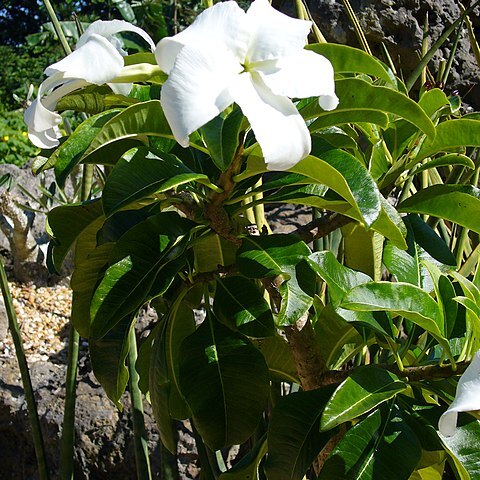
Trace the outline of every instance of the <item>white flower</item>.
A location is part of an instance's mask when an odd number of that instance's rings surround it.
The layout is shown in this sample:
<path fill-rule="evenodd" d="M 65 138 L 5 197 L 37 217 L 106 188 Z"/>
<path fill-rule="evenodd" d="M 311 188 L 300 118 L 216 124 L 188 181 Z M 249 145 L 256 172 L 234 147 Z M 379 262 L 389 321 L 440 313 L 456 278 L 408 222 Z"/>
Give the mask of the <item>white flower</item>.
<path fill-rule="evenodd" d="M 125 31 L 130 31 L 139 35 L 148 42 L 152 50 L 156 47 L 151 38 L 141 29 L 127 22 L 119 20 L 111 21 L 97 21 L 91 24 L 78 40 L 76 50 L 58 62 L 46 67 L 45 74 L 49 77 L 40 85 L 37 97 L 26 110 L 24 118 L 29 130 L 29 139 L 37 146 L 43 148 L 52 148 L 58 145 L 60 134 L 58 126 L 62 118 L 55 110 L 55 106 L 61 97 L 88 84 L 102 85 L 116 78 L 124 66 L 123 56 L 127 54 L 122 50 L 120 41 L 113 35 Z M 132 85 L 126 84 L 111 84 L 110 87 L 117 93 L 127 93 Z"/>
<path fill-rule="evenodd" d="M 439 422 L 439 432 L 445 437 L 450 437 L 455 435 L 457 422 L 458 412 L 464 412 L 480 410 L 480 351 L 477 351 L 470 364 L 460 378 L 458 384 L 455 399 L 446 411 L 441 416 Z"/>
<path fill-rule="evenodd" d="M 238 104 L 249 121 L 262 150 L 268 168 L 272 170 L 284 170 L 290 168 L 310 153 L 311 139 L 304 121 L 289 98 L 304 98 L 318 95 L 320 104 L 326 110 L 334 109 L 339 102 L 334 92 L 334 78 L 332 65 L 326 58 L 304 48 L 311 26 L 311 22 L 291 18 L 273 9 L 267 0 L 255 0 L 246 13 L 233 1 L 219 3 L 200 14 L 192 25 L 173 37 L 162 39 L 157 46 L 155 54 L 158 64 L 169 76 L 162 89 L 161 100 L 166 117 L 178 142 L 185 147 L 189 144 L 189 135 L 212 119 L 234 102 Z"/>

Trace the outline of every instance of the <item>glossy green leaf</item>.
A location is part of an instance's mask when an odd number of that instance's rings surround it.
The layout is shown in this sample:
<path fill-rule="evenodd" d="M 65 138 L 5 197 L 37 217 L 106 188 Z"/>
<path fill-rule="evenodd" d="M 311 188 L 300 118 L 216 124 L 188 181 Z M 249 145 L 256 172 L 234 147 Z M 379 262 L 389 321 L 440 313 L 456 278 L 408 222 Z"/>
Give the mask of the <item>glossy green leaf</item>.
<path fill-rule="evenodd" d="M 199 273 L 217 271 L 220 265 L 225 267 L 231 265 L 235 262 L 236 246 L 215 233 L 209 233 L 211 234 L 204 235 L 196 240 L 193 246 L 195 271 Z"/>
<path fill-rule="evenodd" d="M 97 200 L 80 204 L 74 204 L 56 207 L 48 213 L 47 220 L 47 231 L 52 240 L 53 247 L 52 252 L 52 262 L 56 271 L 59 271 L 64 260 L 68 252 L 73 246 L 78 237 L 90 224 L 103 215 L 101 203 Z"/>
<path fill-rule="evenodd" d="M 383 263 L 391 273 L 395 276 L 398 281 L 411 284 L 417 286 L 421 286 L 420 267 L 416 254 L 412 256 L 409 252 L 399 249 L 388 242 L 385 246 L 383 253 Z"/>
<path fill-rule="evenodd" d="M 317 390 L 294 393 L 280 399 L 274 408 L 269 427 L 267 439 L 269 449 L 265 469 L 267 478 L 282 480 L 301 480 L 310 466 L 324 446 L 335 432 L 320 432 L 319 428 L 320 418 L 324 407 L 333 391 L 332 386 Z"/>
<path fill-rule="evenodd" d="M 249 453 L 242 458 L 239 462 L 235 464 L 233 468 L 223 473 L 219 476 L 219 480 L 261 480 L 263 477 L 260 472 L 261 467 L 261 463 L 268 450 L 267 442 L 264 435 L 261 440 L 255 445 Z"/>
<path fill-rule="evenodd" d="M 336 73 L 362 73 L 378 77 L 392 84 L 396 83 L 395 77 L 382 63 L 372 56 L 362 50 L 345 45 L 330 43 L 320 43 L 307 45 L 306 49 L 311 50 L 329 59 L 333 66 Z"/>
<path fill-rule="evenodd" d="M 190 221 L 173 212 L 167 212 L 153 216 L 131 228 L 117 243 L 112 253 L 112 264 L 107 270 L 93 297 L 90 311 L 91 321 L 91 335 L 95 338 L 100 338 L 120 320 L 125 315 L 138 309 L 145 302 L 150 299 L 149 292 L 160 272 L 168 272 L 162 283 L 166 288 L 174 278 L 176 271 L 171 272 L 167 270 L 169 262 L 181 256 L 186 247 L 184 240 L 189 233 L 193 225 Z M 156 291 L 156 296 L 164 292 Z"/>
<path fill-rule="evenodd" d="M 68 175 L 74 166 L 78 164 L 80 158 L 96 135 L 106 123 L 121 111 L 117 109 L 98 114 L 91 117 L 82 122 L 68 138 L 52 154 L 47 161 L 37 173 L 53 167 L 55 167 L 55 173 L 57 181 L 61 187 L 63 186 Z"/>
<path fill-rule="evenodd" d="M 395 375 L 387 370 L 371 366 L 367 366 L 353 371 L 349 376 L 336 390 L 326 405 L 322 415 L 320 428 L 323 430 L 328 430 L 348 421 L 352 420 L 363 415 L 387 400 L 406 389 L 408 386 Z"/>
<path fill-rule="evenodd" d="M 442 442 L 453 459 L 458 472 L 462 480 L 475 480 L 480 477 L 480 451 L 478 447 L 478 440 L 480 437 L 480 422 L 466 414 L 460 414 L 455 435 L 451 437 L 441 437 Z"/>
<path fill-rule="evenodd" d="M 164 347 L 164 343 L 161 339 L 165 336 L 166 323 L 162 323 L 158 328 L 154 337 L 150 353 L 149 384 L 150 399 L 152 406 L 152 410 L 159 432 L 162 444 L 172 453 L 176 453 L 176 445 L 173 422 L 169 408 L 169 398 L 171 382 L 168 373 L 168 367 Z"/>
<path fill-rule="evenodd" d="M 239 132 L 244 117 L 240 108 L 235 107 L 231 113 L 225 118 L 218 116 L 203 126 L 200 131 L 203 138 L 208 148 L 210 154 L 215 164 L 221 171 L 225 171 L 228 167 L 233 159 L 239 142 Z"/>
<path fill-rule="evenodd" d="M 325 116 L 337 113 L 343 110 L 370 110 L 374 112 L 390 113 L 404 119 L 414 125 L 420 130 L 430 137 L 435 137 L 435 127 L 429 117 L 421 107 L 415 102 L 403 94 L 390 88 L 373 85 L 359 78 L 346 78 L 336 81 L 336 93 L 340 101 L 336 110 L 331 113 L 323 111 L 320 107 L 316 108 L 308 107 L 308 111 L 302 112 L 307 118 L 317 117 L 320 119 Z M 310 127 L 315 129 L 315 121 Z"/>
<path fill-rule="evenodd" d="M 233 329 L 237 329 L 242 333 L 248 336 L 255 337 L 265 337 L 273 335 L 275 327 L 271 310 L 263 295 L 254 282 L 245 277 L 239 276 L 231 276 L 223 278 L 218 278 L 216 282 L 216 290 L 213 308 L 218 318 L 224 323 Z"/>
<path fill-rule="evenodd" d="M 418 287 L 406 283 L 373 282 L 355 287 L 347 293 L 342 303 L 343 308 L 359 311 L 385 311 L 401 315 L 410 320 L 434 336 L 449 355 L 450 350 L 447 342 L 444 337 L 444 319 L 439 306 L 429 294 Z"/>
<path fill-rule="evenodd" d="M 287 342 L 282 336 L 275 334 L 274 336 L 268 337 L 256 343 L 264 358 L 269 370 L 270 375 L 273 379 L 300 384 L 294 358 L 291 350 Z"/>
<path fill-rule="evenodd" d="M 56 105 L 56 110 L 60 112 L 62 111 L 69 110 L 95 115 L 105 111 L 113 106 L 127 106 L 136 100 L 130 99 L 130 100 L 125 97 L 113 94 L 112 90 L 107 86 L 89 85 L 89 86 L 73 92 L 60 98 Z M 115 105 L 115 99 L 119 102 Z"/>
<path fill-rule="evenodd" d="M 106 181 L 102 198 L 103 207 L 107 217 L 119 210 L 133 203 L 158 193 L 177 188 L 182 185 L 194 181 L 198 181 L 202 183 L 210 183 L 207 175 L 193 172 L 182 163 L 178 158 L 171 154 L 159 152 L 156 155 L 141 147 L 129 160 L 123 158 L 119 160 Z"/>
<path fill-rule="evenodd" d="M 366 230 L 362 225 L 354 224 L 348 224 L 342 228 L 344 261 L 345 266 L 361 272 L 365 273 L 375 280 L 380 280 L 382 275 L 382 257 L 384 237 L 371 230 Z"/>
<path fill-rule="evenodd" d="M 138 103 L 127 108 L 104 125 L 100 132 L 96 136 L 88 149 L 83 156 L 84 159 L 101 147 L 112 142 L 116 142 L 128 138 L 143 136 L 147 135 L 158 136 L 173 138 L 170 128 L 164 114 L 159 100 L 153 100 L 146 102 Z M 198 139 L 198 135 L 192 135 L 192 140 Z"/>
<path fill-rule="evenodd" d="M 149 388 L 152 408 L 160 433 L 162 441 L 169 450 L 174 452 L 174 443 L 172 437 L 172 418 L 181 419 L 189 418 L 191 413 L 180 391 L 179 382 L 180 348 L 184 339 L 195 331 L 195 323 L 192 309 L 182 303 L 183 294 L 178 297 L 170 310 L 162 321 L 162 325 L 154 338 L 150 356 L 149 381 Z"/>
<path fill-rule="evenodd" d="M 292 167 L 289 171 L 311 179 L 315 183 L 327 186 L 340 195 L 357 211 L 350 216 L 356 216 L 369 227 L 378 219 L 381 211 L 381 196 L 375 182 L 366 168 L 354 157 L 339 149 L 333 149 L 329 144 L 317 137 L 313 139 L 312 151 L 316 156 L 310 155 Z M 248 159 L 247 168 L 241 175 L 236 177 L 234 181 L 239 181 L 259 173 L 265 173 L 267 169 L 259 149 L 255 149 Z"/>
<path fill-rule="evenodd" d="M 257 278 L 276 277 L 276 286 L 282 298 L 281 306 L 277 322 L 281 327 L 293 324 L 301 318 L 308 310 L 312 304 L 315 290 L 315 274 L 309 267 L 305 260 L 311 252 L 305 243 L 296 237 L 283 235 L 270 235 L 268 236 L 252 236 L 244 238 L 241 246 L 237 252 L 237 263 L 239 271 L 248 278 Z"/>
<path fill-rule="evenodd" d="M 450 154 L 435 158 L 425 163 L 411 173 L 411 175 L 415 175 L 423 171 L 433 168 L 444 167 L 442 166 L 460 165 L 470 169 L 474 169 L 475 165 L 473 161 L 468 157 L 462 154 L 457 153 Z"/>
<path fill-rule="evenodd" d="M 326 113 L 315 115 L 315 119 L 309 126 L 309 130 L 312 132 L 320 132 L 324 129 L 329 127 L 351 123 L 372 123 L 386 129 L 388 125 L 388 117 L 383 111 L 363 108 L 352 109 L 342 109 L 330 111 Z"/>
<path fill-rule="evenodd" d="M 480 190 L 474 186 L 466 185 L 435 185 L 418 192 L 401 203 L 397 209 L 401 212 L 426 214 L 449 220 L 476 232 L 480 234 Z"/>
<path fill-rule="evenodd" d="M 456 261 L 454 256 L 445 242 L 419 215 L 413 214 L 408 214 L 404 220 L 414 238 L 415 242 L 434 259 L 444 265 L 456 266 Z"/>
<path fill-rule="evenodd" d="M 414 432 L 403 419 L 399 410 L 396 406 L 389 406 L 382 409 L 377 409 L 366 418 L 350 429 L 329 456 L 318 478 L 320 480 L 403 480 L 407 479 L 414 470 L 421 456 L 421 449 L 420 444 Z"/>
<path fill-rule="evenodd" d="M 190 336 L 186 338 L 181 347 L 180 356 L 180 382 L 181 390 L 191 410 L 194 423 L 203 440 L 214 451 L 226 446 L 242 443 L 251 436 L 260 420 L 268 399 L 269 391 L 268 368 L 260 352 L 242 335 L 232 331 L 220 323 L 210 314 L 203 324 Z"/>
<path fill-rule="evenodd" d="M 323 364 L 329 369 L 335 369 L 337 363 L 342 356 L 344 351 L 349 348 L 349 345 L 363 345 L 363 340 L 356 329 L 336 312 L 331 303 L 328 303 L 321 311 L 318 315 L 314 324 L 314 329 L 317 340 L 319 346 L 320 354 Z"/>
<path fill-rule="evenodd" d="M 463 148 L 467 146 L 480 146 L 480 121 L 469 119 L 454 119 L 440 123 L 436 128 L 436 134 L 434 138 L 426 139 L 416 157 L 415 158 L 415 163 L 439 152 L 448 151 L 459 148 Z"/>
<path fill-rule="evenodd" d="M 337 314 L 346 321 L 366 326 L 381 334 L 387 335 L 391 335 L 391 326 L 381 318 L 365 311 L 349 311 L 340 307 L 346 294 L 355 286 L 365 284 L 371 281 L 371 277 L 363 273 L 348 268 L 341 264 L 330 251 L 322 251 L 313 253 L 308 260 L 311 267 L 327 284 L 330 301 Z"/>
<path fill-rule="evenodd" d="M 89 350 L 92 367 L 93 372 L 108 396 L 121 411 L 122 407 L 120 399 L 124 392 L 129 379 L 128 369 L 125 364 L 126 358 L 130 349 L 129 340 L 129 333 L 131 328 L 134 328 L 135 317 L 131 315 L 127 315 L 118 322 L 102 339 L 89 341 Z"/>

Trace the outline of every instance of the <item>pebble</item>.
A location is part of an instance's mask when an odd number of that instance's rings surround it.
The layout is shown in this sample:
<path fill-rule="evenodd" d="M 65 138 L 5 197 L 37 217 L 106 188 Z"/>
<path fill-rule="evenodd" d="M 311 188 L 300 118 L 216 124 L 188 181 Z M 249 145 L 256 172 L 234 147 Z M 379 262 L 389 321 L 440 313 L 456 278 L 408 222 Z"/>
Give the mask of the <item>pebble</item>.
<path fill-rule="evenodd" d="M 66 345 L 68 338 L 68 330 L 67 325 L 70 317 L 72 293 L 68 287 L 61 285 L 49 287 L 37 287 L 33 285 L 27 285 L 14 282 L 9 282 L 13 303 L 17 316 L 17 320 L 20 327 L 25 353 L 29 362 L 45 361 L 49 359 L 65 362 L 66 356 Z M 0 357 L 11 357 L 15 355 L 12 338 L 9 333 L 0 343 Z"/>

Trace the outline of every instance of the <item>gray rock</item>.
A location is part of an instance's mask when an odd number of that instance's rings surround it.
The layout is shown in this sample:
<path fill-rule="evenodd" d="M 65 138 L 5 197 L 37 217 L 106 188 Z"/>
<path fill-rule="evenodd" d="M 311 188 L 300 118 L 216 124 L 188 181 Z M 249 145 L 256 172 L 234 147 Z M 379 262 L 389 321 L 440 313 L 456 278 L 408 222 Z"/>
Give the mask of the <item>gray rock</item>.
<path fill-rule="evenodd" d="M 379 58 L 386 61 L 382 45 L 384 44 L 394 62 L 399 73 L 406 79 L 418 63 L 417 51 L 421 51 L 424 21 L 428 13 L 431 44 L 441 35 L 445 28 L 461 15 L 457 0 L 350 0 L 351 5 L 359 21 L 374 54 Z M 466 28 L 463 28 L 450 75 L 445 88 L 447 94 L 458 88 L 466 103 L 480 109 L 480 89 L 479 85 L 480 69 L 472 53 Z M 359 43 L 352 27 L 341 0 L 307 0 L 308 6 L 320 29 L 328 41 L 359 47 Z M 454 34 L 450 38 L 428 67 L 435 76 L 441 59 L 448 59 L 454 39 Z M 286 0 L 274 0 L 274 6 L 294 16 L 294 3 Z M 478 7 L 470 17 L 477 31 L 477 38 L 480 38 L 480 11 Z"/>
<path fill-rule="evenodd" d="M 134 451 L 130 412 L 130 403 L 127 395 L 123 398 L 124 412 L 119 412 L 106 396 L 91 372 L 85 355 L 80 363 L 77 391 L 76 418 L 75 478 L 79 480 L 105 480 L 114 478 L 118 480 L 130 480 L 136 478 Z M 16 361 L 12 358 L 2 358 L 0 362 L 1 375 L 0 380 L 0 479 L 5 480 L 36 480 L 38 476 L 34 451 L 20 376 Z M 29 365 L 37 403 L 51 478 L 59 478 L 59 460 L 61 428 L 63 417 L 65 365 L 39 361 Z M 193 437 L 187 426 L 179 424 L 179 449 L 178 453 L 179 469 L 184 479 L 195 478 L 198 473 L 196 454 Z M 161 478 L 161 455 L 158 431 L 150 407 L 145 404 L 145 420 L 153 478 Z"/>

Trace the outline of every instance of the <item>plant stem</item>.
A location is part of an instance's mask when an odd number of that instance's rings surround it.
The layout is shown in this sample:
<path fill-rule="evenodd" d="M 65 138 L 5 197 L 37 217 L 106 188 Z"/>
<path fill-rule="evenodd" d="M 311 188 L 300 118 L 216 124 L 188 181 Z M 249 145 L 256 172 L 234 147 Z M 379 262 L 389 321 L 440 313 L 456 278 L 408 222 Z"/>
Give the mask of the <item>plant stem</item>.
<path fill-rule="evenodd" d="M 34 447 L 38 468 L 39 476 L 41 480 L 48 480 L 49 477 L 47 467 L 45 451 L 39 418 L 29 371 L 23 347 L 20 330 L 15 312 L 6 274 L 3 263 L 0 259 L 0 284 L 7 314 L 9 327 L 13 340 L 17 359 L 19 366 L 25 397 L 30 425 L 32 432 Z"/>
<path fill-rule="evenodd" d="M 76 382 L 79 351 L 79 334 L 70 322 L 69 327 L 68 350 L 64 412 L 60 450 L 60 478 L 63 480 L 69 480 L 73 479 L 74 471 L 75 422 L 76 396 Z M 93 179 L 93 165 L 84 165 L 82 180 L 81 199 L 83 202 L 89 198 Z"/>
<path fill-rule="evenodd" d="M 151 472 L 148 451 L 147 439 L 144 421 L 144 414 L 143 409 L 142 394 L 138 386 L 139 376 L 135 368 L 135 364 L 137 359 L 137 349 L 135 329 L 131 328 L 129 334 L 129 343 L 130 345 L 128 359 L 129 381 L 130 393 L 132 409 L 132 417 L 135 452 L 137 475 L 138 480 L 151 480 Z"/>
<path fill-rule="evenodd" d="M 42 0 L 45 6 L 53 24 L 56 33 L 58 37 L 64 51 L 65 55 L 69 55 L 72 51 L 67 41 L 60 23 L 50 2 L 50 0 Z"/>
<path fill-rule="evenodd" d="M 64 414 L 60 447 L 60 479 L 67 480 L 73 479 L 74 473 L 74 455 L 75 433 L 76 380 L 78 356 L 79 350 L 79 334 L 70 323 L 69 328 L 67 370 L 65 392 Z"/>

